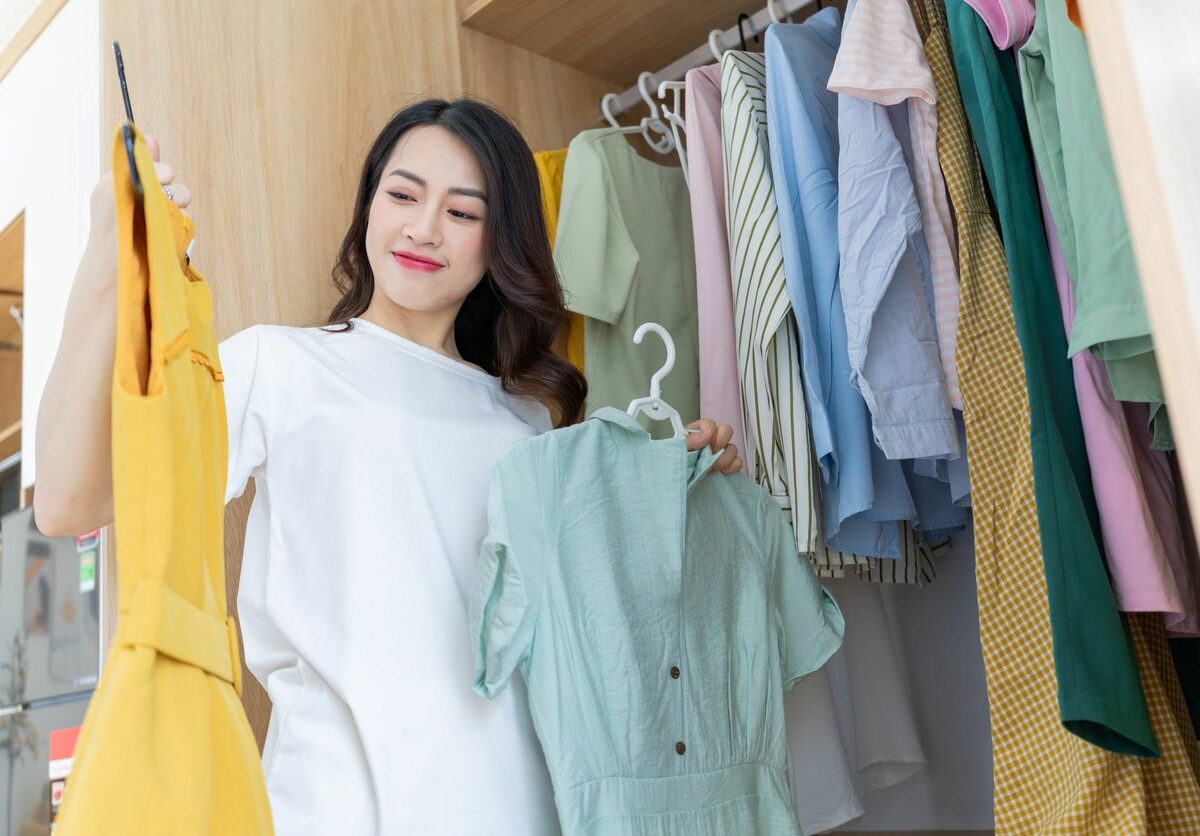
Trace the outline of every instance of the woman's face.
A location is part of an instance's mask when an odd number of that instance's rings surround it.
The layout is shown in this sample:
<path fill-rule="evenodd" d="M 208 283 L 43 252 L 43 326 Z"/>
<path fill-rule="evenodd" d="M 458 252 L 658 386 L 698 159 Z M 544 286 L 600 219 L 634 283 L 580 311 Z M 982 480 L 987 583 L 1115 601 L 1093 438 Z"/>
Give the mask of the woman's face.
<path fill-rule="evenodd" d="M 450 309 L 455 312 L 485 274 L 485 218 L 488 210 L 483 172 L 470 148 L 453 133 L 437 126 L 422 126 L 406 132 L 393 149 L 369 208 L 366 247 L 377 293 L 383 293 L 391 303 L 411 311 L 432 312 Z"/>

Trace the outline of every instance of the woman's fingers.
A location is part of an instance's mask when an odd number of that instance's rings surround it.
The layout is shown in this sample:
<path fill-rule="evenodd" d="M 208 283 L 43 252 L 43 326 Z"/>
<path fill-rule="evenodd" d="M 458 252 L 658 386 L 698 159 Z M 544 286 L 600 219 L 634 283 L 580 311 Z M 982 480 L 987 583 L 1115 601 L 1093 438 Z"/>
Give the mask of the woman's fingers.
<path fill-rule="evenodd" d="M 725 424 L 719 424 L 716 429 L 715 436 L 711 445 L 713 452 L 719 452 L 728 446 L 733 434 L 733 429 L 731 425 Z"/>
<path fill-rule="evenodd" d="M 157 162 L 154 164 L 156 175 L 160 183 L 165 185 L 173 182 L 174 178 L 174 171 L 167 163 Z"/>
<path fill-rule="evenodd" d="M 190 203 L 192 195 L 189 188 L 185 185 L 181 183 L 172 183 L 168 185 L 164 183 L 164 191 L 172 202 L 182 209 L 186 208 Z"/>
<path fill-rule="evenodd" d="M 156 137 L 150 134 L 146 134 L 145 137 L 146 144 L 152 158 L 156 163 L 160 157 L 160 149 Z"/>
<path fill-rule="evenodd" d="M 708 445 L 714 436 L 716 428 L 716 424 L 713 420 L 702 418 L 687 425 L 688 428 L 697 430 L 698 431 L 687 435 L 687 449 L 691 451 L 699 450 Z"/>
<path fill-rule="evenodd" d="M 724 474 L 731 474 L 740 470 L 742 466 L 742 462 L 739 456 L 736 445 L 731 444 L 726 446 L 714 466 Z"/>

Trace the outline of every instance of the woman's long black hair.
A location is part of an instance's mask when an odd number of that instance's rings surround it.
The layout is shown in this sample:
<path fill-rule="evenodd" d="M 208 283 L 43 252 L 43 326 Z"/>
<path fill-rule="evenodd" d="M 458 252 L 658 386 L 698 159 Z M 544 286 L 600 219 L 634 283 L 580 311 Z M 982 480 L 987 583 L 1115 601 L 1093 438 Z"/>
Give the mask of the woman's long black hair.
<path fill-rule="evenodd" d="M 394 146 L 407 131 L 420 126 L 440 126 L 462 139 L 474 153 L 483 172 L 488 202 L 485 239 L 487 272 L 464 302 L 455 322 L 455 340 L 462 357 L 500 378 L 506 392 L 546 403 L 558 427 L 578 421 L 588 390 L 583 375 L 550 348 L 567 315 L 552 256 L 541 201 L 539 179 L 530 149 L 515 126 L 495 109 L 477 100 L 462 98 L 452 101 L 428 99 L 411 104 L 393 116 L 375 140 L 364 163 L 351 220 L 331 276 L 342 297 L 329 314 L 328 324 L 353 325 L 347 321 L 366 312 L 375 288 L 365 244 L 370 205 Z"/>

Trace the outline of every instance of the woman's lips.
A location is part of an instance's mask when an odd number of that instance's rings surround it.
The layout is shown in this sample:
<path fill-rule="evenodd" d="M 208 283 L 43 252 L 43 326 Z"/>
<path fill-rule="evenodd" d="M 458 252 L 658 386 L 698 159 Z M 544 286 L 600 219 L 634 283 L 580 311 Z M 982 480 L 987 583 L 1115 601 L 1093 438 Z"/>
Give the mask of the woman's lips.
<path fill-rule="evenodd" d="M 400 265 L 404 268 L 421 272 L 432 273 L 442 269 L 444 265 L 423 258 L 414 254 L 405 252 L 392 252 L 393 256 Z"/>

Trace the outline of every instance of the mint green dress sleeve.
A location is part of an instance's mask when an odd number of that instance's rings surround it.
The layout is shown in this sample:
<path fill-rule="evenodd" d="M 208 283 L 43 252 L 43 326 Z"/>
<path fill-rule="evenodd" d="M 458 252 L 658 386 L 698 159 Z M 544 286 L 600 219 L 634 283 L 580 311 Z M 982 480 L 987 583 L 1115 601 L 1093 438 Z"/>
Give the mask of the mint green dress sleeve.
<path fill-rule="evenodd" d="M 790 693 L 797 681 L 821 667 L 841 645 L 844 633 L 844 618 L 835 600 L 819 583 L 809 561 L 797 553 L 793 536 L 785 513 L 776 502 L 764 494 L 759 504 L 759 530 L 765 532 L 766 556 L 771 563 L 771 603 L 778 642 L 784 693 Z"/>
<path fill-rule="evenodd" d="M 520 449 L 509 451 L 498 460 L 492 475 L 488 510 L 489 530 L 482 546 L 469 605 L 471 635 L 475 644 L 475 690 L 484 697 L 493 698 L 503 691 L 516 667 L 529 657 L 544 584 L 543 555 L 545 529 L 541 508 L 537 459 L 520 454 Z"/>
<path fill-rule="evenodd" d="M 611 324 L 618 323 L 626 306 L 638 263 L 638 253 L 621 217 L 618 200 L 604 159 L 591 142 L 578 138 L 570 143 L 563 178 L 563 187 L 555 249 L 555 258 L 569 310 Z"/>

